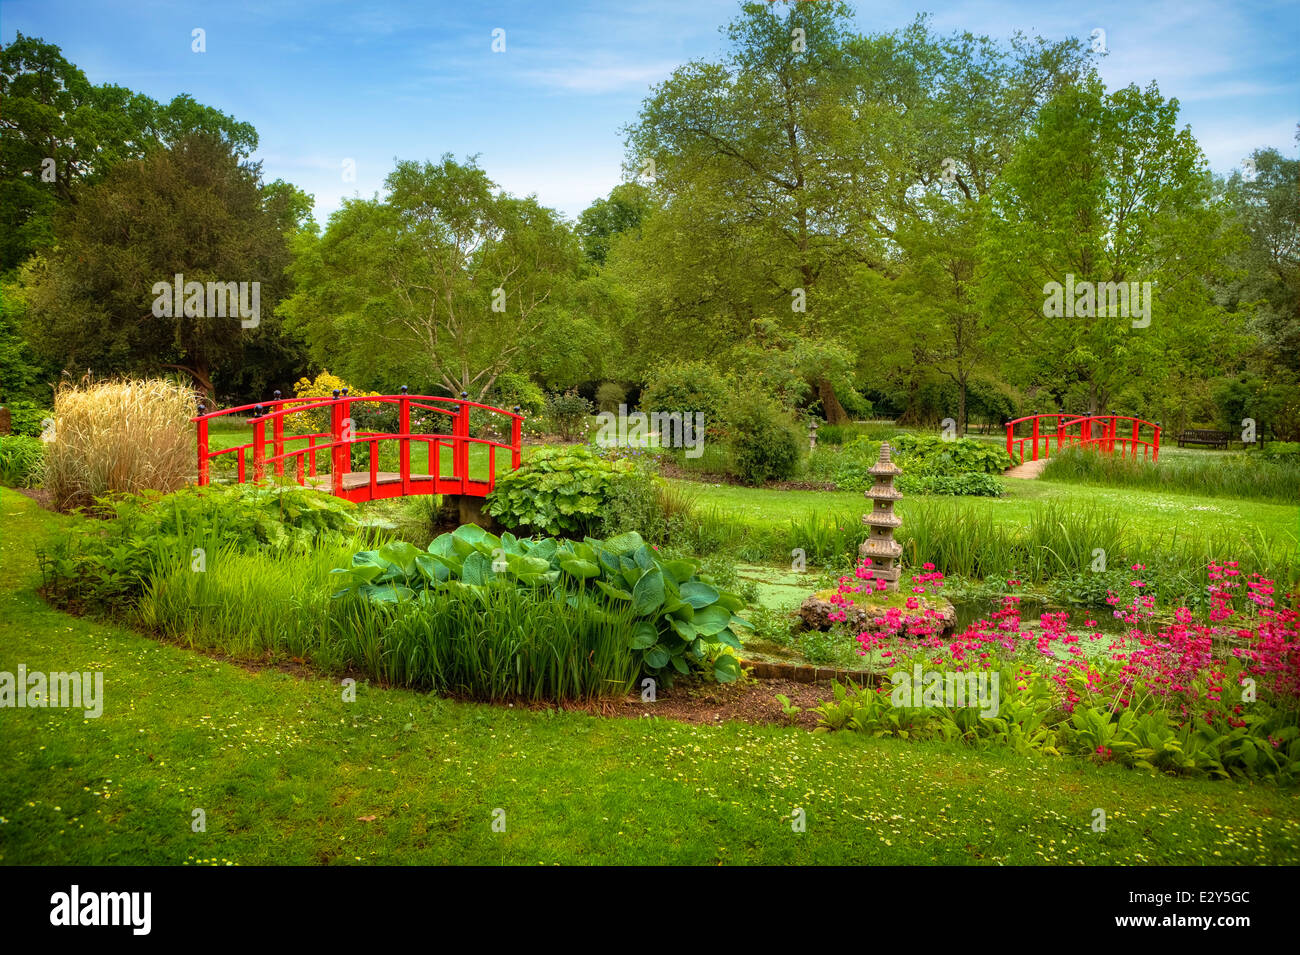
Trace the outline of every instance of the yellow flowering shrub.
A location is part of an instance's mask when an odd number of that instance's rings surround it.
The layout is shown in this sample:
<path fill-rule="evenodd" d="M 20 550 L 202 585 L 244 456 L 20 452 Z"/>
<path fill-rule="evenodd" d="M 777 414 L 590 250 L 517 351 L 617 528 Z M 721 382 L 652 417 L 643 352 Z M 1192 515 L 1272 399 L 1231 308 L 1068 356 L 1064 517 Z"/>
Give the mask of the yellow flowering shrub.
<path fill-rule="evenodd" d="M 294 386 L 294 398 L 332 398 L 334 391 L 348 388 L 350 396 L 369 397 L 378 393 L 357 390 L 338 376 L 323 370 L 314 380 L 303 377 Z M 329 432 L 330 418 L 328 409 L 318 408 L 293 414 L 288 419 L 294 429 L 309 432 Z"/>

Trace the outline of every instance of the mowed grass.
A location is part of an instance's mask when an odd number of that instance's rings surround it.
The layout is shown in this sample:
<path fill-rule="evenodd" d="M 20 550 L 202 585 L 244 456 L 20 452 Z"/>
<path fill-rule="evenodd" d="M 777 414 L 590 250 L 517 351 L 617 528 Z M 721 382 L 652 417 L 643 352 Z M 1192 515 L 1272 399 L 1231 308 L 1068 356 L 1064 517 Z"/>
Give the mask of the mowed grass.
<path fill-rule="evenodd" d="M 1066 506 L 1099 504 L 1138 528 L 1163 533 L 1173 531 L 1210 536 L 1263 534 L 1269 540 L 1294 546 L 1300 538 L 1300 509 L 1296 505 L 1166 492 L 1088 486 L 1047 480 L 1002 479 L 1008 493 L 1001 498 L 927 496 L 927 500 L 940 501 L 969 510 L 973 514 L 991 513 L 1002 524 L 1027 526 L 1033 509 L 1052 502 Z M 741 520 L 764 524 L 783 524 L 821 514 L 870 511 L 870 503 L 862 492 L 820 491 L 774 491 L 739 486 L 676 481 L 694 495 L 701 506 L 716 505 Z M 909 504 L 907 496 L 896 508 L 906 523 Z"/>
<path fill-rule="evenodd" d="M 0 709 L 0 862 L 11 864 L 620 863 L 867 863 L 1293 864 L 1300 861 L 1300 792 L 1272 787 L 1171 779 L 1074 761 L 843 736 L 816 736 L 797 729 L 730 724 L 718 727 L 459 703 L 416 693 L 360 685 L 352 703 L 333 679 L 240 668 L 114 626 L 55 613 L 36 597 L 32 551 L 60 520 L 13 491 L 0 490 L 0 670 L 103 670 L 106 707 L 98 720 L 68 710 Z M 807 831 L 796 832 L 790 820 L 796 808 L 804 811 Z M 193 832 L 194 809 L 204 810 L 207 831 Z M 1105 811 L 1106 832 L 1092 831 L 1097 808 Z"/>

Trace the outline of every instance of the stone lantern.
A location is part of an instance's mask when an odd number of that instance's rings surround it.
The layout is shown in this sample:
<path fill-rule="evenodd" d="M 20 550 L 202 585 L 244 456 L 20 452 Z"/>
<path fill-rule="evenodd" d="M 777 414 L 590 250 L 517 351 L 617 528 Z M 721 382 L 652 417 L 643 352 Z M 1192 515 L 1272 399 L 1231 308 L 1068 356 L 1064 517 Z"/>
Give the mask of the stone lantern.
<path fill-rule="evenodd" d="M 874 479 L 873 486 L 864 493 L 873 503 L 873 509 L 861 519 L 870 528 L 869 535 L 859 548 L 860 557 L 871 559 L 874 579 L 885 580 L 890 591 L 898 591 L 903 547 L 893 539 L 894 532 L 901 524 L 901 519 L 893 510 L 895 502 L 903 496 L 893 485 L 894 479 L 903 472 L 891 461 L 889 443 L 883 443 L 878 461 L 868 470 Z"/>

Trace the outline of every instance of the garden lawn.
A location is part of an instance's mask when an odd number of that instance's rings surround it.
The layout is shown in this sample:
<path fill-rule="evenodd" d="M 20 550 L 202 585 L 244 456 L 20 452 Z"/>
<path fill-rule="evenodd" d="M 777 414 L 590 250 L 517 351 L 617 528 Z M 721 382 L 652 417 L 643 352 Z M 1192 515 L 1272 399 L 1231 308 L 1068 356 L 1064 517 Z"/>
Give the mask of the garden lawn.
<path fill-rule="evenodd" d="M 1007 524 L 1028 525 L 1031 509 L 1051 502 L 1063 505 L 1096 504 L 1114 510 L 1127 523 L 1156 532 L 1175 531 L 1219 537 L 1235 533 L 1249 538 L 1259 533 L 1271 541 L 1286 542 L 1293 547 L 1300 538 L 1300 509 L 1293 505 L 1187 494 L 1089 486 L 1044 480 L 1002 479 L 1008 493 L 1001 498 L 928 496 L 926 500 L 950 502 L 974 514 L 991 513 Z M 787 525 L 791 519 L 804 520 L 816 514 L 867 512 L 871 507 L 862 492 L 836 491 L 778 491 L 729 485 L 682 481 L 673 482 L 694 493 L 700 507 L 716 506 L 742 520 L 756 524 Z M 908 504 L 907 496 L 896 508 L 906 524 Z"/>
<path fill-rule="evenodd" d="M 110 625 L 53 612 L 37 596 L 33 551 L 61 520 L 11 490 L 0 490 L 0 670 L 104 671 L 106 704 L 100 719 L 56 709 L 0 709 L 0 861 L 11 864 L 616 863 L 1300 863 L 1300 793 L 1268 786 L 1171 779 L 1067 760 L 843 736 L 815 736 L 796 729 L 735 724 L 713 727 L 458 703 L 411 692 L 360 686 L 349 704 L 336 681 L 270 670 L 250 671 Z M 806 812 L 806 832 L 794 832 L 789 815 L 798 807 Z M 1106 832 L 1091 831 L 1096 808 L 1106 810 Z M 206 814 L 206 832 L 191 831 L 195 808 Z M 504 810 L 505 831 L 493 832 L 493 813 Z"/>

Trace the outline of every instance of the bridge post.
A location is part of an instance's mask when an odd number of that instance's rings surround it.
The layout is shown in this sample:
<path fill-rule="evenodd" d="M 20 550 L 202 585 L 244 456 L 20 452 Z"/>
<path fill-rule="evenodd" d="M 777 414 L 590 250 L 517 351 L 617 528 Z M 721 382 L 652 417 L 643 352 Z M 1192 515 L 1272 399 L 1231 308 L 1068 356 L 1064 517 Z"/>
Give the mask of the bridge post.
<path fill-rule="evenodd" d="M 1153 462 L 1157 462 L 1160 448 L 1160 440 L 1162 429 L 1162 422 L 1156 422 L 1154 429 L 1154 451 L 1152 457 Z"/>
<path fill-rule="evenodd" d="M 468 439 L 470 430 L 468 396 L 468 392 L 462 390 L 460 410 L 454 423 L 453 433 L 455 438 L 454 460 L 454 476 L 459 478 L 462 494 L 468 491 L 469 469 L 469 444 Z"/>
<path fill-rule="evenodd" d="M 1033 447 L 1032 456 L 1032 460 L 1038 460 L 1038 452 L 1040 433 L 1040 419 L 1036 410 L 1033 417 L 1032 432 Z"/>
<path fill-rule="evenodd" d="M 408 387 L 404 384 L 401 388 L 401 396 L 399 400 L 399 434 L 404 435 L 399 441 L 400 457 L 399 467 L 403 496 L 409 495 L 411 484 L 410 437 L 410 400 L 408 396 Z"/>
<path fill-rule="evenodd" d="M 284 418 L 283 414 L 277 414 L 273 422 L 273 450 L 276 457 L 275 472 L 278 477 L 284 475 L 284 462 L 282 456 L 284 452 Z M 283 410 L 280 406 L 282 393 L 278 389 L 273 392 L 274 398 L 275 411 L 278 412 Z"/>
<path fill-rule="evenodd" d="M 338 497 L 343 495 L 343 479 L 346 469 L 341 460 L 341 452 L 348 453 L 347 449 L 340 444 L 343 438 L 343 406 L 339 399 L 340 392 L 336 388 L 333 392 L 334 401 L 331 406 L 331 493 Z"/>
<path fill-rule="evenodd" d="M 263 406 L 259 404 L 254 407 L 253 436 L 253 484 L 261 484 L 264 477 L 265 442 L 265 423 L 263 419 Z"/>
<path fill-rule="evenodd" d="M 512 469 L 516 469 L 520 468 L 521 458 L 522 420 L 520 416 L 522 406 L 516 405 L 512 408 L 515 416 L 512 420 L 511 442 L 512 444 Z"/>
<path fill-rule="evenodd" d="M 209 468 L 208 455 L 209 449 L 208 422 L 204 416 L 206 412 L 206 406 L 201 400 L 197 407 L 199 419 L 197 426 L 197 442 L 198 452 L 197 473 L 199 486 L 206 486 L 209 482 Z"/>
<path fill-rule="evenodd" d="M 1012 449 L 1013 445 L 1013 439 L 1014 423 L 1010 421 L 1005 422 L 1006 434 L 1006 449 L 1008 456 L 1014 461 L 1013 453 Z"/>

